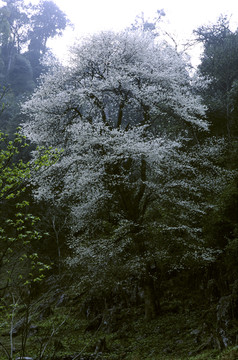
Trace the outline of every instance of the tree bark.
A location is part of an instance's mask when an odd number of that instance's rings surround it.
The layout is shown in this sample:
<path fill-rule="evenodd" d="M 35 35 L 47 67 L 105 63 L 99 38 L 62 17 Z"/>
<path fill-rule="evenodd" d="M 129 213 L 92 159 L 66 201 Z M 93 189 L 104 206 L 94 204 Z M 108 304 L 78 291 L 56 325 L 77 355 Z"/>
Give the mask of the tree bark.
<path fill-rule="evenodd" d="M 122 101 L 119 106 L 118 114 L 117 118 L 117 122 L 116 127 L 119 128 L 121 127 L 123 115 L 123 109 L 125 105 L 125 103 L 126 102 Z"/>
<path fill-rule="evenodd" d="M 152 319 L 156 318 L 159 313 L 160 308 L 159 301 L 157 298 L 155 293 L 154 282 L 152 275 L 151 276 L 150 266 L 148 266 L 146 272 L 144 280 L 143 288 L 144 290 L 144 298 L 145 316 L 145 320 L 148 321 L 152 320 Z"/>

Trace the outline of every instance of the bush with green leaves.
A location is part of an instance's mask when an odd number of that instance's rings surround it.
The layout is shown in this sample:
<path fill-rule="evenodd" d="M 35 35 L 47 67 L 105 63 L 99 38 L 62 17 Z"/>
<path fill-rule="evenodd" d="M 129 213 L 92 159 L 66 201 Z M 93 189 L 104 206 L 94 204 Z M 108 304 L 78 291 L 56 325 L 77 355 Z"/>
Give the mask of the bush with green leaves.
<path fill-rule="evenodd" d="M 1 345 L 10 360 L 13 355 L 14 342 L 13 333 L 17 317 L 18 309 L 21 309 L 21 314 L 24 324 L 22 331 L 21 355 L 24 357 L 28 335 L 30 314 L 30 304 L 32 300 L 34 289 L 46 276 L 46 272 L 50 269 L 50 265 L 41 260 L 39 256 L 35 251 L 35 243 L 41 241 L 45 234 L 40 232 L 37 225 L 40 219 L 36 216 L 32 215 L 30 211 L 29 192 L 31 177 L 37 172 L 43 171 L 42 169 L 52 164 L 57 160 L 57 156 L 56 152 L 52 153 L 50 149 L 45 149 L 41 148 L 37 150 L 38 155 L 35 161 L 23 161 L 20 155 L 22 149 L 28 146 L 24 137 L 17 132 L 13 140 L 9 140 L 7 135 L 0 133 L 0 214 L 1 221 L 0 232 L 0 300 L 3 319 L 0 332 L 9 332 L 10 336 L 10 342 L 9 346 Z"/>

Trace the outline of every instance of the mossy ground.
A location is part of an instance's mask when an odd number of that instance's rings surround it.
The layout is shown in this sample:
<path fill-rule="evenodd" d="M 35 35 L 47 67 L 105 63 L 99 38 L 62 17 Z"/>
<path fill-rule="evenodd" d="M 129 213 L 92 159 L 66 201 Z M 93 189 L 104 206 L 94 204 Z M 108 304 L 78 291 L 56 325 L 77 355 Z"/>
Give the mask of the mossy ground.
<path fill-rule="evenodd" d="M 212 306 L 209 312 L 202 306 L 192 307 L 188 303 L 181 306 L 181 302 L 172 301 L 168 303 L 162 303 L 162 311 L 158 318 L 145 323 L 142 306 L 122 310 L 115 321 L 114 314 L 100 318 L 98 322 L 93 319 L 88 319 L 80 314 L 80 304 L 76 305 L 68 304 L 58 307 L 52 305 L 52 311 L 45 319 L 41 319 L 37 312 L 31 319 L 34 331 L 28 338 L 26 355 L 37 359 L 42 354 L 42 359 L 68 359 L 73 355 L 78 359 L 137 360 L 210 360 L 214 359 L 227 360 L 238 360 L 238 347 L 219 349 L 213 346 L 209 341 L 215 329 Z M 14 338 L 15 351 L 14 358 L 20 355 L 21 341 L 21 333 Z M 9 350 L 9 338 L 5 335 L 0 340 Z M 110 325 L 110 321 L 114 322 L 113 330 Z M 2 353 L 0 359 L 7 359 Z"/>

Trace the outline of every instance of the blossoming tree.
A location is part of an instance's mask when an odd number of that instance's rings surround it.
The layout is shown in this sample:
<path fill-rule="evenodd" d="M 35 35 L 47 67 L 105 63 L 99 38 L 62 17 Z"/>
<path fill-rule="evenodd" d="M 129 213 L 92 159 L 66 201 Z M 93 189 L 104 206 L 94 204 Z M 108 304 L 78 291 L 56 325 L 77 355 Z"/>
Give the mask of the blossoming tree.
<path fill-rule="evenodd" d="M 137 283 L 143 289 L 146 319 L 154 317 L 159 309 L 158 297 L 156 293 L 158 285 L 158 273 L 163 266 L 174 269 L 184 267 L 190 260 L 201 262 L 212 261 L 215 252 L 207 248 L 202 235 L 201 222 L 211 204 L 208 200 L 211 192 L 218 193 L 222 180 L 220 170 L 212 164 L 215 146 L 208 148 L 197 145 L 196 151 L 184 147 L 183 135 L 191 135 L 194 130 L 207 130 L 208 126 L 204 119 L 205 109 L 195 91 L 200 82 L 190 77 L 187 71 L 187 64 L 179 54 L 165 43 L 146 34 L 125 31 L 120 33 L 107 32 L 91 36 L 75 46 L 68 66 L 55 65 L 49 74 L 43 75 L 41 83 L 30 100 L 24 104 L 23 110 L 30 118 L 23 126 L 25 136 L 39 145 L 59 147 L 64 150 L 61 159 L 34 180 L 36 198 L 66 205 L 70 208 L 72 235 L 68 242 L 72 250 L 72 257 L 68 260 L 71 267 L 76 266 L 80 275 L 79 287 L 101 290 L 117 288 L 122 289 Z M 216 187 L 211 184 L 211 177 L 216 178 Z"/>

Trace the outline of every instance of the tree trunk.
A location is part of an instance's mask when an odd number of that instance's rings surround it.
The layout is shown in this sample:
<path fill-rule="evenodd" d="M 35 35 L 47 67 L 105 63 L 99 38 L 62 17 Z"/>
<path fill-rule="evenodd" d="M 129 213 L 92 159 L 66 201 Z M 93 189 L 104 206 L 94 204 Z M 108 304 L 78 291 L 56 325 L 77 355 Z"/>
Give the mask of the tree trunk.
<path fill-rule="evenodd" d="M 158 314 L 160 309 L 159 301 L 156 296 L 154 286 L 154 281 L 152 276 L 150 272 L 150 267 L 148 267 L 144 281 L 143 287 L 144 289 L 144 296 L 145 316 L 145 321 L 149 321 L 157 317 Z"/>

